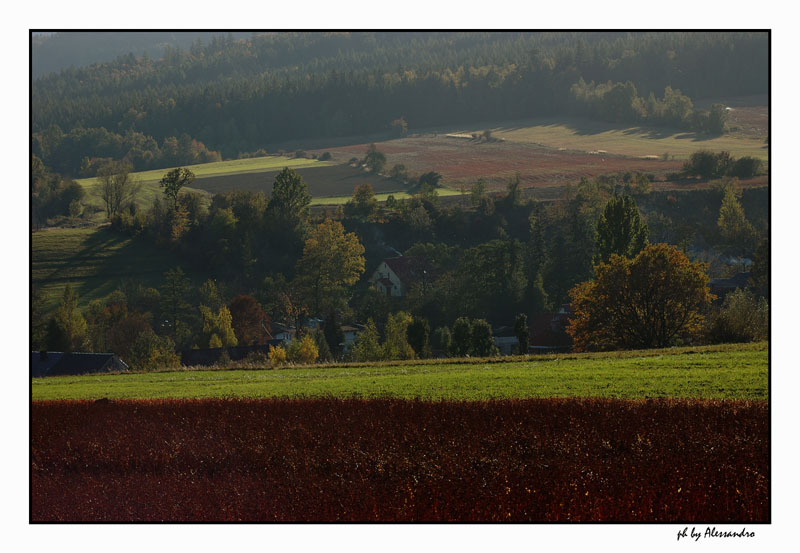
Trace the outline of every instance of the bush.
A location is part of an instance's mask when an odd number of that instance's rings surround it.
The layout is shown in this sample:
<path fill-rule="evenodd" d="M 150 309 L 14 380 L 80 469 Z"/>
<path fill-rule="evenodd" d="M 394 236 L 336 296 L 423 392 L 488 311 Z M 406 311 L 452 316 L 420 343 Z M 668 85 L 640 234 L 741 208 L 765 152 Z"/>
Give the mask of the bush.
<path fill-rule="evenodd" d="M 180 365 L 180 358 L 174 351 L 174 344 L 169 337 L 159 337 L 152 330 L 147 329 L 136 338 L 130 351 L 129 365 L 135 369 L 148 371 L 160 369 L 176 367 Z"/>
<path fill-rule="evenodd" d="M 750 178 L 757 175 L 761 172 L 762 164 L 762 160 L 749 156 L 745 156 L 735 161 L 730 172 L 730 176 L 734 176 L 740 178 Z"/>
<path fill-rule="evenodd" d="M 271 366 L 278 367 L 287 364 L 287 354 L 286 350 L 283 346 L 279 345 L 280 346 L 270 346 L 269 353 L 269 358 Z"/>
<path fill-rule="evenodd" d="M 452 354 L 456 356 L 463 357 L 469 353 L 471 344 L 471 327 L 469 319 L 465 317 L 461 317 L 456 320 L 453 325 L 452 335 L 451 350 Z"/>
<path fill-rule="evenodd" d="M 250 366 L 259 367 L 265 367 L 269 365 L 270 360 L 268 354 L 261 351 L 253 351 L 246 356 L 243 360 L 242 364 Z"/>
<path fill-rule="evenodd" d="M 769 307 L 765 298 L 757 298 L 750 290 L 738 289 L 726 296 L 722 308 L 713 318 L 707 329 L 706 337 L 707 343 L 723 343 L 756 341 L 768 339 L 769 329 Z"/>
<path fill-rule="evenodd" d="M 356 341 L 352 351 L 352 357 L 354 361 L 362 362 L 379 360 L 383 358 L 383 350 L 379 343 L 379 334 L 376 326 L 372 318 L 368 318 L 363 332 L 361 332 Z"/>
<path fill-rule="evenodd" d="M 471 354 L 478 357 L 484 357 L 492 355 L 496 355 L 499 353 L 497 347 L 494 345 L 491 327 L 487 321 L 483 319 L 477 319 L 472 322 L 471 329 Z"/>
<path fill-rule="evenodd" d="M 310 364 L 315 362 L 318 357 L 318 348 L 310 334 L 306 333 L 302 338 L 293 340 L 290 344 L 287 353 L 289 359 L 292 363 L 303 364 Z"/>
<path fill-rule="evenodd" d="M 321 161 L 325 161 L 333 159 L 330 153 L 331 152 L 323 152 L 319 157 L 318 159 Z"/>
<path fill-rule="evenodd" d="M 440 327 L 435 330 L 433 336 L 434 337 L 433 342 L 434 348 L 447 354 L 451 348 L 452 338 L 449 327 Z"/>

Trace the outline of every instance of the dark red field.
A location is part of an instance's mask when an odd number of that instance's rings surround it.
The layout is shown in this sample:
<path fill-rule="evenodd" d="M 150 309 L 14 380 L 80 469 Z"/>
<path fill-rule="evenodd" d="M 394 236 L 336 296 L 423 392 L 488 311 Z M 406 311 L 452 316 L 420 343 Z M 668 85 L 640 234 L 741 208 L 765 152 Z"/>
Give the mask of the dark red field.
<path fill-rule="evenodd" d="M 403 163 L 412 175 L 432 170 L 439 172 L 448 186 L 457 189 L 462 184 L 468 189 L 478 178 L 484 178 L 491 189 L 504 190 L 507 180 L 519 173 L 523 188 L 574 185 L 583 177 L 591 178 L 601 175 L 628 171 L 650 173 L 662 178 L 666 173 L 680 170 L 683 162 L 674 160 L 668 161 L 635 158 L 616 155 L 560 150 L 533 144 L 510 142 L 485 143 L 442 136 L 424 136 L 378 143 L 378 147 L 387 157 L 387 168 L 396 163 Z M 344 160 L 351 156 L 363 155 L 367 144 L 326 149 L 337 159 Z"/>
<path fill-rule="evenodd" d="M 317 400 L 228 400 L 84 402 L 40 402 L 32 405 L 31 446 L 31 521 L 637 521 L 770 522 L 769 409 L 765 402 L 577 399 L 500 401 L 480 403 L 321 399 Z"/>

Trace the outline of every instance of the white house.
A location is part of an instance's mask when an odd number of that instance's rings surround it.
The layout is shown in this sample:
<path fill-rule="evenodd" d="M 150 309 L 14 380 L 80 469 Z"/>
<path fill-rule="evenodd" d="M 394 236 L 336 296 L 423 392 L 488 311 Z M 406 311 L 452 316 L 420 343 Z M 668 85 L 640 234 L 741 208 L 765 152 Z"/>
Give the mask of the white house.
<path fill-rule="evenodd" d="M 419 258 L 408 256 L 400 256 L 385 259 L 381 262 L 372 275 L 369 280 L 372 286 L 380 293 L 390 297 L 401 297 L 406 295 L 411 285 L 418 282 L 425 285 L 431 281 L 433 276 L 428 264 Z"/>
<path fill-rule="evenodd" d="M 358 336 L 363 329 L 361 325 L 356 326 L 344 325 L 341 328 L 344 335 L 344 348 L 347 352 L 352 348 Z"/>
<path fill-rule="evenodd" d="M 512 327 L 502 326 L 493 331 L 493 340 L 494 344 L 498 349 L 501 355 L 511 355 L 517 352 L 519 341 Z"/>

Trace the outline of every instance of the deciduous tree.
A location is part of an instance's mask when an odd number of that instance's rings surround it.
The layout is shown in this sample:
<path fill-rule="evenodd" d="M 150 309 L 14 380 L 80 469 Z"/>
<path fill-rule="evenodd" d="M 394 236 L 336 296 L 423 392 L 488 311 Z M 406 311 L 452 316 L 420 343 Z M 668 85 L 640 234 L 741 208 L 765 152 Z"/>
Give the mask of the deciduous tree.
<path fill-rule="evenodd" d="M 386 158 L 384 154 L 378 150 L 374 143 L 369 144 L 363 163 L 368 169 L 370 171 L 374 173 L 380 173 L 386 165 Z"/>
<path fill-rule="evenodd" d="M 372 318 L 368 319 L 364 329 L 359 335 L 353 347 L 352 354 L 353 360 L 361 362 L 379 360 L 383 358 L 383 350 L 379 342 L 380 336 Z"/>
<path fill-rule="evenodd" d="M 181 189 L 194 183 L 196 177 L 191 170 L 181 167 L 172 170 L 166 173 L 159 183 L 165 196 L 170 202 L 170 206 L 174 211 L 178 211 L 179 205 L 178 199 Z"/>
<path fill-rule="evenodd" d="M 98 174 L 101 196 L 105 205 L 107 217 L 111 219 L 133 203 L 140 186 L 138 182 L 131 174 L 132 169 L 131 165 L 125 162 L 110 162 L 99 169 Z"/>
<path fill-rule="evenodd" d="M 258 303 L 252 296 L 244 295 L 238 295 L 231 300 L 229 309 L 232 320 L 232 325 L 238 341 L 239 345 L 252 345 L 262 343 L 271 329 L 269 318 Z"/>
<path fill-rule="evenodd" d="M 365 270 L 364 248 L 355 233 L 346 233 L 343 226 L 337 221 L 326 219 L 312 231 L 304 246 L 303 255 L 297 265 L 298 277 L 306 290 L 315 314 L 319 314 L 334 309 L 346 300 L 347 288 L 355 283 Z"/>
<path fill-rule="evenodd" d="M 47 340 L 48 350 L 70 352 L 84 349 L 89 345 L 87 323 L 77 306 L 78 298 L 68 283 L 64 290 L 61 301 L 48 327 L 47 334 Z"/>
<path fill-rule="evenodd" d="M 747 220 L 734 188 L 735 181 L 725 185 L 724 192 L 717 225 L 723 238 L 728 244 L 737 246 L 744 250 L 751 246 L 755 238 L 755 231 L 751 223 Z"/>
<path fill-rule="evenodd" d="M 613 254 L 608 263 L 596 264 L 594 280 L 581 283 L 570 291 L 573 313 L 567 328 L 574 341 L 574 348 L 579 351 L 666 347 L 676 343 L 679 338 L 690 338 L 697 334 L 704 320 L 704 312 L 713 298 L 709 291 L 705 264 L 691 262 L 677 247 L 665 244 L 648 245 L 633 260 Z"/>

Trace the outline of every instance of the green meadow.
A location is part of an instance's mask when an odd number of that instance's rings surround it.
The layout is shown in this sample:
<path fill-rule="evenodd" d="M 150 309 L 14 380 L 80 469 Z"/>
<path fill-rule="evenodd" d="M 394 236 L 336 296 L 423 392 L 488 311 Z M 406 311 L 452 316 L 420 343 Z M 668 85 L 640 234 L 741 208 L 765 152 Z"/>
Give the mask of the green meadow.
<path fill-rule="evenodd" d="M 159 249 L 143 240 L 113 232 L 104 227 L 76 229 L 49 229 L 32 233 L 31 280 L 45 295 L 45 308 L 49 310 L 56 307 L 68 283 L 77 292 L 80 306 L 85 306 L 93 299 L 103 298 L 116 289 L 124 279 L 134 279 L 148 286 L 158 287 L 161 283 L 165 272 L 175 266 L 174 256 L 169 252 Z"/>
<path fill-rule="evenodd" d="M 365 365 L 310 366 L 276 369 L 184 370 L 167 372 L 55 377 L 32 379 L 32 400 L 182 398 L 306 398 L 310 397 L 363 398 L 393 398 L 435 400 L 485 400 L 510 398 L 563 397 L 651 398 L 659 397 L 758 400 L 768 400 L 768 343 L 623 352 L 611 354 L 577 354 L 505 359 L 446 360 Z"/>

